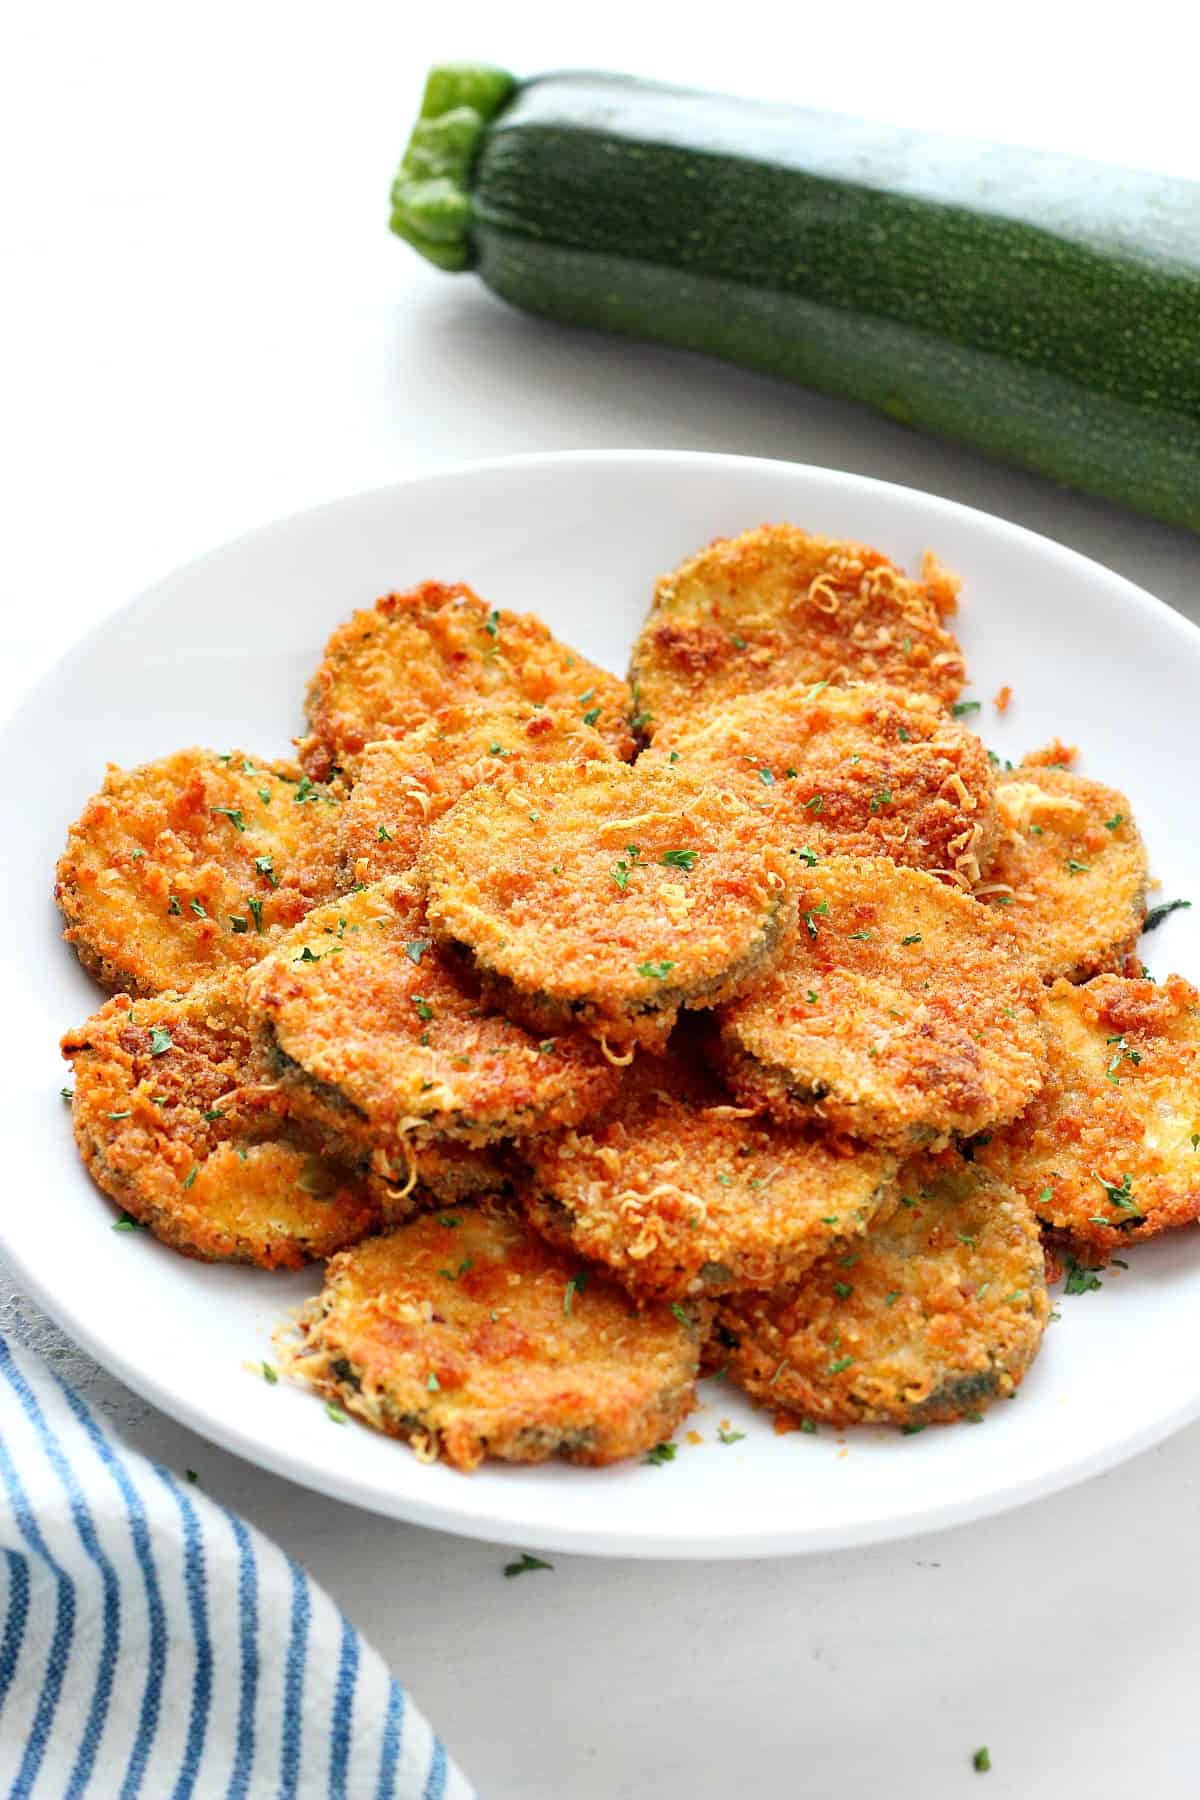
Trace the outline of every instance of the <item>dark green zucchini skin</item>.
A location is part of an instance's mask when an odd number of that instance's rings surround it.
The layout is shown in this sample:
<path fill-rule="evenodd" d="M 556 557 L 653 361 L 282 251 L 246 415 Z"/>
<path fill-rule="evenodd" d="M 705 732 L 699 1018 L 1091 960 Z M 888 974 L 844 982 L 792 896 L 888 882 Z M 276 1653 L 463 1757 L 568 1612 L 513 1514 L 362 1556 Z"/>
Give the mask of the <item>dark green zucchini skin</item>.
<path fill-rule="evenodd" d="M 518 84 L 481 131 L 468 176 L 467 262 L 507 302 L 553 318 L 680 346 L 872 406 L 888 416 L 1175 524 L 1200 530 L 1200 185 L 1039 153 L 946 138 L 800 109 L 692 92 L 610 75 L 565 72 Z"/>

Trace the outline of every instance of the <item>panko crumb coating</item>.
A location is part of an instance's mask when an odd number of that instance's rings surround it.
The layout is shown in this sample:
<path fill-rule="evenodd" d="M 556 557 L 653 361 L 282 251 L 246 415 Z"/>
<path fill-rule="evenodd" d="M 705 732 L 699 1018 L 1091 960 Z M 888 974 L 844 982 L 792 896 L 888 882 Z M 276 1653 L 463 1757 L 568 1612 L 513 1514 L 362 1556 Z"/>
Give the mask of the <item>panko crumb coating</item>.
<path fill-rule="evenodd" d="M 381 1212 L 360 1174 L 325 1155 L 290 1114 L 285 1096 L 255 1053 L 232 976 L 222 983 L 196 986 L 187 994 L 136 1001 L 117 995 L 62 1042 L 74 1074 L 73 1123 L 80 1154 L 93 1179 L 127 1214 L 177 1251 L 202 1260 L 248 1262 L 267 1268 L 296 1268 L 355 1242 L 378 1226 Z"/>
<path fill-rule="evenodd" d="M 193 747 L 128 771 L 110 764 L 103 785 L 71 828 L 57 871 L 55 897 L 68 925 L 64 934 L 89 972 L 105 987 L 147 995 L 167 990 L 180 991 L 229 969 L 247 969 L 271 948 L 275 937 L 336 891 L 335 834 L 339 808 L 336 796 L 304 777 L 293 763 L 252 759 L 239 751 L 222 754 Z"/>
<path fill-rule="evenodd" d="M 673 771 L 612 764 L 530 771 L 526 781 L 491 784 L 468 793 L 431 829 L 417 867 L 434 933 L 465 948 L 501 1005 L 536 1031 L 578 1024 L 608 1044 L 662 1047 L 682 1007 L 712 1007 L 759 979 L 776 961 L 794 922 L 795 860 L 767 843 L 764 821 L 734 796 L 691 782 Z"/>
<path fill-rule="evenodd" d="M 410 1153 L 443 1136 L 477 1148 L 514 1134 L 578 1123 L 613 1094 L 618 1077 L 594 1043 L 581 1033 L 562 1033 L 536 1038 L 482 1001 L 470 974 L 448 958 L 430 936 L 418 898 L 401 878 L 393 878 L 316 910 L 255 972 L 249 987 L 249 1007 L 269 1059 L 297 1111 L 351 1151 L 371 1157 L 377 1171 L 416 1181 L 420 1169 Z"/>
<path fill-rule="evenodd" d="M 645 739 L 752 691 L 797 683 L 869 681 L 929 695 L 946 707 L 957 698 L 966 676 L 961 648 L 942 622 L 955 610 L 958 582 L 928 555 L 920 582 L 910 579 L 880 552 L 866 546 L 817 538 L 792 525 L 765 525 L 732 538 L 716 540 L 656 583 L 651 610 L 632 651 L 630 674 L 638 731 Z"/>
<path fill-rule="evenodd" d="M 763 1406 L 831 1425 L 892 1424 L 916 1430 L 927 1424 L 978 1418 L 994 1400 L 1013 1397 L 1037 1353 L 1050 1312 L 1038 1225 L 1025 1200 L 952 1151 L 915 1160 L 900 1171 L 901 1204 L 871 1228 L 861 1245 L 823 1258 L 794 1284 L 768 1294 L 737 1295 L 719 1305 L 717 1339 L 727 1350 L 729 1375 Z"/>
<path fill-rule="evenodd" d="M 781 1127 L 736 1105 L 706 1072 L 697 1056 L 673 1045 L 664 1056 L 640 1055 L 626 1072 L 618 1097 L 602 1116 L 567 1133 L 547 1135 L 519 1146 L 528 1174 L 517 1178 L 517 1194 L 535 1226 L 562 1247 L 603 1263 L 637 1298 L 711 1296 L 749 1287 L 770 1288 L 797 1276 L 836 1241 L 857 1239 L 892 1195 L 896 1159 L 843 1140 L 823 1140 L 800 1128 Z"/>
<path fill-rule="evenodd" d="M 594 726 L 620 757 L 632 755 L 633 743 L 628 723 L 631 701 L 626 684 L 558 641 L 538 617 L 491 607 L 466 585 L 428 581 L 411 590 L 382 596 L 373 608 L 357 611 L 333 632 L 307 694 L 308 733 L 298 744 L 299 760 L 313 779 L 327 781 L 335 770 L 353 781 L 366 745 L 386 737 L 401 738 L 425 724 L 440 708 L 477 699 L 522 700 L 555 706 Z"/>
<path fill-rule="evenodd" d="M 1044 1088 L 1018 1120 L 975 1146 L 976 1161 L 1022 1194 L 1044 1222 L 1088 1251 L 1090 1261 L 1105 1260 L 1122 1246 L 1200 1218 L 1200 993 L 1175 974 L 1163 983 L 1105 975 L 1078 986 L 1059 979 L 1048 994 L 1049 1068 Z"/>
<path fill-rule="evenodd" d="M 349 1412 L 390 1435 L 408 1439 L 424 1461 L 440 1456 L 457 1469 L 471 1471 L 486 1457 L 535 1464 L 557 1455 L 576 1463 L 604 1465 L 651 1449 L 669 1436 L 693 1406 L 705 1312 L 660 1304 L 638 1311 L 623 1291 L 602 1275 L 557 1252 L 506 1210 L 492 1206 L 424 1216 L 331 1261 L 323 1290 L 300 1315 L 301 1342 L 284 1359 L 285 1367 Z"/>
<path fill-rule="evenodd" d="M 808 847 L 822 854 L 887 856 L 895 862 L 937 873 L 967 888 L 978 882 L 987 868 L 995 836 L 994 774 L 980 738 L 951 718 L 929 697 L 862 683 L 842 688 L 823 683 L 760 689 L 660 731 L 641 761 L 649 766 L 674 765 L 692 777 L 726 787 L 771 818 L 772 828 L 793 848 Z"/>
<path fill-rule="evenodd" d="M 614 760 L 614 752 L 593 726 L 585 724 L 576 714 L 523 701 L 505 700 L 444 707 L 422 726 L 400 739 L 384 739 L 365 747 L 359 764 L 358 778 L 343 809 L 338 838 L 338 859 L 345 886 L 373 883 L 387 875 L 405 873 L 413 866 L 427 831 L 464 792 L 486 781 L 520 779 L 529 768 L 543 764 Z"/>
<path fill-rule="evenodd" d="M 1060 977 L 1079 983 L 1097 974 L 1120 972 L 1137 943 L 1147 912 L 1148 867 L 1146 851 L 1127 798 L 1119 791 L 1063 769 L 1027 763 L 998 775 L 996 793 L 1000 829 L 990 871 L 976 890 L 977 898 L 997 911 L 1048 982 Z"/>
<path fill-rule="evenodd" d="M 1040 1089 L 1046 1058 L 1042 1013 L 1044 990 L 1035 970 L 986 908 L 931 876 L 883 860 L 831 858 L 806 871 L 800 899 L 801 925 L 780 967 L 752 992 L 721 1011 L 720 1048 L 723 1072 L 743 1103 L 763 1105 L 785 1123 L 819 1120 L 872 1142 L 897 1148 L 940 1147 L 952 1136 L 972 1134 L 1015 1117 Z"/>

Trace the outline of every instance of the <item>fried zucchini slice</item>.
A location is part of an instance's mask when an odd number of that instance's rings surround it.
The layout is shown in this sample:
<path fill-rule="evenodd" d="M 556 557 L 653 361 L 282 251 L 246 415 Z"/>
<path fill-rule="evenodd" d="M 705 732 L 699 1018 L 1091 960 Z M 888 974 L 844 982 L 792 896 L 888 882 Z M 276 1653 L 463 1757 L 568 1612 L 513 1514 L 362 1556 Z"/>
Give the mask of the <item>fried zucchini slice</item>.
<path fill-rule="evenodd" d="M 302 1342 L 285 1360 L 287 1367 L 329 1398 L 385 1433 L 410 1440 L 427 1460 L 438 1454 L 457 1469 L 473 1471 L 486 1455 L 512 1462 L 540 1462 L 558 1454 L 575 1463 L 602 1465 L 649 1450 L 670 1435 L 694 1404 L 703 1314 L 661 1304 L 639 1312 L 616 1285 L 545 1244 L 527 1225 L 495 1207 L 423 1217 L 332 1260 L 324 1288 L 301 1315 Z"/>
<path fill-rule="evenodd" d="M 405 1167 L 410 1183 L 420 1174 L 410 1152 L 444 1136 L 478 1147 L 511 1135 L 579 1123 L 613 1094 L 617 1077 L 593 1042 L 580 1033 L 535 1038 L 483 1003 L 469 972 L 456 966 L 431 939 L 419 901 L 403 879 L 394 878 L 314 911 L 253 974 L 248 1000 L 267 1054 L 296 1110 L 385 1173 Z"/>
<path fill-rule="evenodd" d="M 1050 1068 L 1042 1091 L 1018 1120 L 975 1148 L 976 1161 L 1021 1193 L 1045 1222 L 1104 1260 L 1121 1245 L 1200 1218 L 1200 993 L 1174 974 L 1163 983 L 1105 975 L 1079 987 L 1059 979 L 1048 994 Z"/>
<path fill-rule="evenodd" d="M 995 836 L 994 775 L 980 738 L 957 723 L 927 697 L 863 683 L 841 688 L 822 683 L 757 690 L 658 732 L 642 761 L 651 767 L 667 763 L 698 779 L 727 788 L 771 817 L 772 827 L 794 850 L 805 847 L 820 854 L 883 855 L 897 863 L 943 874 L 966 888 L 976 884 L 987 866 Z"/>
<path fill-rule="evenodd" d="M 519 700 L 443 707 L 427 723 L 401 739 L 385 739 L 367 746 L 360 758 L 357 781 L 342 812 L 338 841 L 339 862 L 346 887 L 406 872 L 413 866 L 427 830 L 464 792 L 486 781 L 520 779 L 530 767 L 546 763 L 612 762 L 615 754 L 593 726 L 585 725 L 576 714 Z"/>
<path fill-rule="evenodd" d="M 192 747 L 129 771 L 109 765 L 103 786 L 69 830 L 66 849 L 58 864 L 55 897 L 67 923 L 66 936 L 85 967 L 106 987 L 147 995 L 170 989 L 180 991 L 231 968 L 246 969 L 270 948 L 279 928 L 292 927 L 315 904 L 335 893 L 335 831 L 339 806 L 334 796 L 302 775 L 294 763 L 254 761 L 239 751 L 222 755 Z"/>
<path fill-rule="evenodd" d="M 1135 947 L 1147 912 L 1148 858 L 1128 800 L 1121 792 L 1063 769 L 1024 764 L 997 777 L 996 794 L 1001 829 L 988 877 L 976 890 L 978 899 L 1003 912 L 1007 925 L 1048 982 L 1060 977 L 1080 983 L 1099 973 L 1119 972 Z"/>
<path fill-rule="evenodd" d="M 177 1251 L 202 1260 L 252 1263 L 267 1268 L 296 1268 L 348 1246 L 378 1227 L 381 1211 L 358 1173 L 328 1157 L 291 1117 L 285 1099 L 256 1054 L 232 977 L 220 983 L 199 985 L 182 997 L 166 995 L 135 1003 L 126 995 L 115 997 L 61 1044 L 74 1072 L 73 1122 L 78 1148 L 93 1180 L 129 1215 Z"/>
<path fill-rule="evenodd" d="M 969 897 L 922 872 L 899 868 L 885 859 L 831 858 L 806 872 L 800 903 L 802 925 L 780 967 L 748 995 L 722 1010 L 720 1025 L 721 1063 L 734 1090 L 746 1103 L 763 1105 L 785 1123 L 820 1119 L 866 1140 L 895 1148 L 940 1147 L 953 1135 L 968 1135 L 1015 1117 L 1040 1088 L 1046 1057 L 1041 1011 L 1044 993 L 1040 980 L 1001 923 Z"/>
<path fill-rule="evenodd" d="M 717 1295 L 748 1287 L 769 1288 L 796 1277 L 835 1241 L 859 1237 L 890 1194 L 896 1160 L 842 1141 L 822 1141 L 804 1129 L 781 1127 L 731 1104 L 696 1058 L 674 1044 L 664 1056 L 639 1056 L 626 1072 L 619 1096 L 603 1117 L 568 1133 L 545 1136 L 521 1146 L 529 1174 L 517 1180 L 517 1193 L 535 1227 L 562 1247 L 603 1263 L 637 1298 Z"/>
<path fill-rule="evenodd" d="M 1042 1248 L 1033 1212 L 1018 1195 L 952 1151 L 913 1160 L 900 1171 L 901 1205 L 870 1228 L 860 1248 L 824 1257 L 794 1284 L 771 1293 L 738 1295 L 719 1305 L 717 1338 L 727 1346 L 729 1374 L 764 1406 L 829 1424 L 895 1424 L 911 1429 L 979 1416 L 993 1401 L 1013 1396 L 1037 1353 L 1049 1315 Z"/>
<path fill-rule="evenodd" d="M 941 620 L 956 607 L 957 581 L 928 556 L 921 582 L 911 580 L 879 551 L 860 545 L 817 538 L 792 525 L 773 525 L 714 542 L 657 582 L 650 613 L 633 649 L 630 671 L 638 731 L 646 737 L 755 690 L 796 683 L 869 681 L 931 696 L 948 706 L 961 690 L 966 673 L 961 649 Z"/>
<path fill-rule="evenodd" d="M 626 684 L 559 642 L 537 616 L 491 608 L 466 585 L 426 582 L 410 591 L 385 595 L 372 609 L 357 611 L 330 638 L 307 694 L 308 735 L 297 745 L 301 763 L 314 780 L 327 780 L 335 770 L 354 780 L 365 746 L 384 737 L 401 738 L 425 724 L 440 708 L 477 699 L 516 700 L 553 705 L 595 727 L 620 757 L 633 753 L 629 724 L 630 696 Z"/>
<path fill-rule="evenodd" d="M 741 990 L 772 966 L 794 921 L 794 860 L 767 845 L 764 821 L 735 797 L 687 780 L 674 771 L 595 764 L 530 771 L 525 781 L 492 783 L 466 794 L 430 831 L 418 865 L 433 932 L 466 948 L 501 1004 L 535 1030 L 558 1030 L 573 1022 L 612 1044 L 663 1045 L 682 1007 L 710 1007 Z"/>

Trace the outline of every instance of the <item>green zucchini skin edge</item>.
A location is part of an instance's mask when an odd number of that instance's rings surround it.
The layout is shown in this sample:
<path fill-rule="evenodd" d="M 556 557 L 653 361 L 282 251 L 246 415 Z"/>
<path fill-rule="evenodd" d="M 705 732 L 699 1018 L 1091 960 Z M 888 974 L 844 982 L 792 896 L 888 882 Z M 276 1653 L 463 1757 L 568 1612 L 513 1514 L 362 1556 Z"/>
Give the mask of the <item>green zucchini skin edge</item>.
<path fill-rule="evenodd" d="M 470 267 L 506 302 L 546 317 L 686 348 L 867 405 L 897 420 L 1173 524 L 1200 531 L 1200 185 L 1054 155 L 945 138 L 802 109 L 720 97 L 607 74 L 559 73 L 518 84 L 492 70 L 491 109 L 457 163 L 454 262 L 435 254 L 441 266 Z"/>

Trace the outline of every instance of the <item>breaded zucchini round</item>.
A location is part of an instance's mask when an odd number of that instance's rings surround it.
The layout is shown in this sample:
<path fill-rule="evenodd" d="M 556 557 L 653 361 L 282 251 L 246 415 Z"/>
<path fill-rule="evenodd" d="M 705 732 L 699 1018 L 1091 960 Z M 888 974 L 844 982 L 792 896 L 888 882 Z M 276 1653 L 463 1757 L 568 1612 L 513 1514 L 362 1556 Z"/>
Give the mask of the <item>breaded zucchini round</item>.
<path fill-rule="evenodd" d="M 1002 912 L 1006 923 L 1048 982 L 1060 976 L 1077 983 L 1102 972 L 1119 972 L 1135 946 L 1146 915 L 1148 875 L 1146 852 L 1127 799 L 1121 792 L 1065 770 L 1026 764 L 998 776 L 996 791 L 1000 830 L 991 868 L 976 897 Z"/>
<path fill-rule="evenodd" d="M 764 821 L 737 799 L 667 771 L 614 764 L 532 770 L 525 781 L 492 783 L 467 794 L 431 829 L 418 865 L 434 932 L 466 948 L 504 1007 L 536 1030 L 555 1030 L 575 1022 L 604 1040 L 653 1048 L 664 1043 L 681 1007 L 709 1007 L 738 992 L 772 966 L 794 921 L 794 860 L 767 845 Z"/>
<path fill-rule="evenodd" d="M 364 747 L 384 737 L 402 737 L 425 724 L 440 708 L 475 699 L 511 699 L 553 705 L 595 727 L 620 757 L 632 754 L 633 744 L 628 723 L 630 696 L 626 684 L 558 641 L 538 617 L 491 608 L 467 586 L 426 582 L 410 591 L 383 596 L 372 609 L 358 611 L 332 634 L 307 694 L 308 735 L 298 744 L 301 763 L 314 779 L 327 780 L 336 769 L 354 780 Z"/>
<path fill-rule="evenodd" d="M 986 908 L 927 874 L 897 867 L 885 859 L 830 858 L 807 871 L 800 899 L 801 927 L 779 968 L 748 995 L 722 1010 L 720 1026 L 721 1064 L 736 1093 L 748 1104 L 763 1104 L 784 1122 L 818 1118 L 867 1140 L 900 1149 L 938 1145 L 1015 1117 L 1040 1088 L 1046 1057 L 1041 1014 L 1044 991 L 1031 965 Z"/>
<path fill-rule="evenodd" d="M 1177 975 L 1163 983 L 1105 975 L 1079 987 L 1059 979 L 1048 994 L 1050 1068 L 1044 1088 L 1018 1120 L 975 1146 L 976 1160 L 1025 1196 L 1045 1223 L 1069 1234 L 1076 1243 L 1105 1258 L 1121 1245 L 1200 1218 L 1200 993 Z"/>
<path fill-rule="evenodd" d="M 635 644 L 629 668 L 638 730 L 647 737 L 754 690 L 795 683 L 870 681 L 927 694 L 945 706 L 957 697 L 966 674 L 961 649 L 941 619 L 955 609 L 957 582 L 927 556 L 922 582 L 912 581 L 879 551 L 857 544 L 819 539 L 791 525 L 774 525 L 715 541 L 658 581 L 649 615 Z"/>
<path fill-rule="evenodd" d="M 521 1147 L 529 1175 L 517 1179 L 517 1193 L 536 1228 L 562 1247 L 603 1263 L 638 1298 L 722 1294 L 749 1287 L 769 1288 L 796 1277 L 835 1241 L 859 1238 L 890 1193 L 895 1159 L 842 1141 L 823 1142 L 802 1129 L 781 1127 L 734 1106 L 692 1057 L 673 1046 L 664 1056 L 639 1056 L 625 1074 L 621 1092 L 602 1118 L 570 1132 L 531 1140 Z"/>
<path fill-rule="evenodd" d="M 248 1026 L 230 979 L 198 986 L 182 997 L 166 996 L 135 1002 L 118 995 L 62 1043 L 74 1072 L 73 1121 L 78 1148 L 93 1180 L 132 1217 L 177 1251 L 203 1260 L 247 1262 L 270 1268 L 294 1268 L 355 1242 L 378 1226 L 381 1212 L 360 1176 L 322 1153 L 289 1115 L 285 1099 L 253 1051 Z"/>
<path fill-rule="evenodd" d="M 128 772 L 110 764 L 101 791 L 90 799 L 72 828 L 58 866 L 55 898 L 67 922 L 66 936 L 86 968 L 105 986 L 145 994 L 186 988 L 231 968 L 248 968 L 270 947 L 278 927 L 291 927 L 315 904 L 336 892 L 334 845 L 338 802 L 287 762 L 256 762 L 239 751 L 223 755 L 188 748 Z"/>
<path fill-rule="evenodd" d="M 580 1033 L 535 1038 L 481 1001 L 476 983 L 431 940 L 419 902 L 403 879 L 393 878 L 314 911 L 255 972 L 249 986 L 249 1004 L 266 1051 L 296 1109 L 352 1152 L 377 1155 L 375 1165 L 398 1170 L 402 1158 L 412 1180 L 420 1173 L 408 1152 L 442 1135 L 477 1146 L 505 1137 L 579 1123 L 612 1095 L 618 1078 L 593 1042 Z"/>
<path fill-rule="evenodd" d="M 662 728 L 642 760 L 651 767 L 668 763 L 695 778 L 727 788 L 771 817 L 772 827 L 794 849 L 806 847 L 821 854 L 884 855 L 901 864 L 940 873 L 970 888 L 987 866 L 995 834 L 994 777 L 983 743 L 926 697 L 862 683 L 843 688 L 819 683 L 757 690 L 686 721 Z"/>
<path fill-rule="evenodd" d="M 369 1189 L 380 1208 L 384 1225 L 401 1223 L 420 1207 L 468 1204 L 486 1195 L 499 1196 L 511 1189 L 512 1173 L 504 1144 L 474 1146 L 459 1139 L 434 1138 L 406 1144 L 402 1152 L 389 1154 L 378 1147 L 370 1154 L 367 1175 Z M 332 1150 L 346 1141 L 340 1133 L 327 1131 L 322 1135 Z"/>
<path fill-rule="evenodd" d="M 421 1453 L 470 1472 L 487 1456 L 514 1462 L 541 1462 L 556 1454 L 578 1463 L 603 1465 L 650 1449 L 670 1435 L 693 1405 L 702 1329 L 683 1308 L 660 1304 L 639 1313 L 616 1284 L 550 1248 L 524 1224 L 496 1207 L 424 1216 L 332 1260 L 324 1289 L 301 1316 L 302 1343 L 286 1364 L 323 1394 L 386 1433 L 411 1440 Z"/>
<path fill-rule="evenodd" d="M 1036 1355 L 1049 1315 L 1042 1248 L 1034 1215 L 1022 1198 L 951 1151 L 917 1160 L 900 1170 L 901 1205 L 870 1229 L 862 1245 L 821 1259 L 795 1284 L 772 1293 L 737 1295 L 719 1306 L 717 1336 L 728 1348 L 730 1375 L 763 1405 L 835 1425 L 878 1423 L 914 1427 L 976 1417 L 993 1401 L 1013 1395 Z"/>
<path fill-rule="evenodd" d="M 360 758 L 357 781 L 342 812 L 338 841 L 339 862 L 346 886 L 407 872 L 413 865 L 427 830 L 463 793 L 487 780 L 522 778 L 529 768 L 544 763 L 611 762 L 615 754 L 597 731 L 572 713 L 519 700 L 444 707 L 425 724 L 402 739 L 385 739 L 367 746 Z"/>

